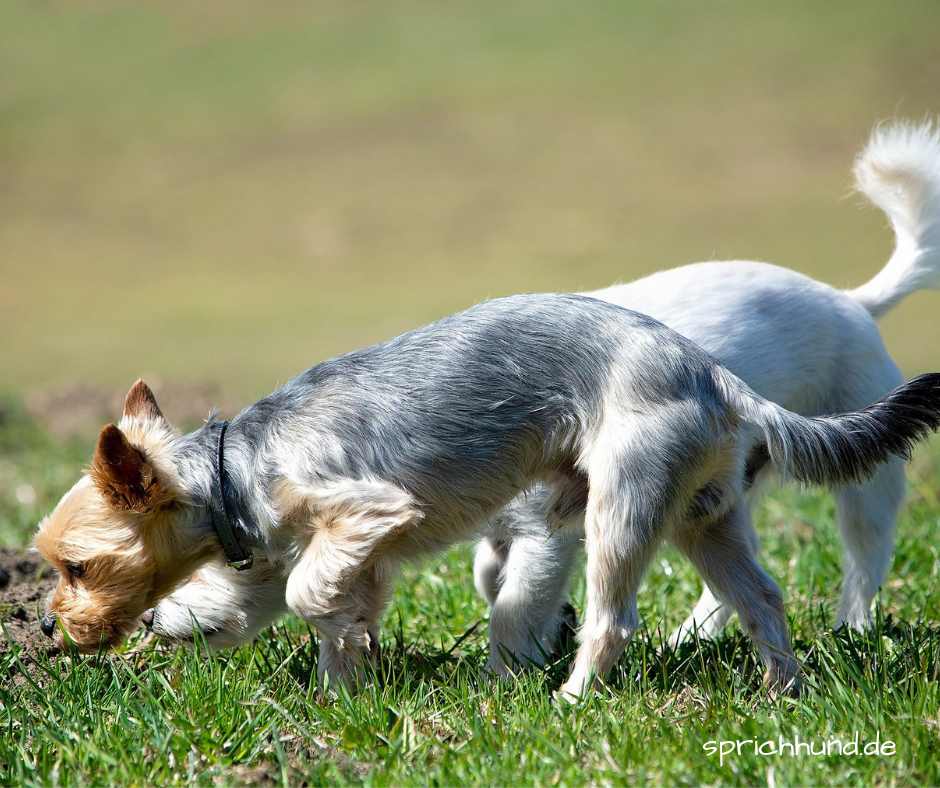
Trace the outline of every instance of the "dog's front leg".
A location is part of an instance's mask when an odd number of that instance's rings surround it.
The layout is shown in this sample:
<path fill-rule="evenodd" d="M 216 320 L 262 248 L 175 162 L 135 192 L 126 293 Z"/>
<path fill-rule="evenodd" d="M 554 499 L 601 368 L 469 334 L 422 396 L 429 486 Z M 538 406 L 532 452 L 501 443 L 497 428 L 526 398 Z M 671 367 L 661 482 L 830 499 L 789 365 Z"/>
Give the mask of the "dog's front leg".
<path fill-rule="evenodd" d="M 396 566 L 384 565 L 369 567 L 351 584 L 344 607 L 329 615 L 321 617 L 314 622 L 323 636 L 320 645 L 320 658 L 317 668 L 317 680 L 321 688 L 335 688 L 340 684 L 352 689 L 363 680 L 366 660 L 374 662 L 378 659 L 380 621 L 392 592 Z"/>
<path fill-rule="evenodd" d="M 286 601 L 291 610 L 316 627 L 325 639 L 321 644 L 321 657 L 317 673 L 321 686 L 343 684 L 351 688 L 361 680 L 365 658 L 377 649 L 378 624 L 387 602 L 398 565 L 393 559 L 383 556 L 405 529 L 421 520 L 421 515 L 410 496 L 402 490 L 382 482 L 353 480 L 322 489 L 304 491 L 313 535 L 287 576 Z"/>
<path fill-rule="evenodd" d="M 351 568 L 351 575 L 342 580 L 338 577 L 329 577 L 329 559 L 321 563 L 325 557 L 319 549 L 313 556 L 305 555 L 289 576 L 286 597 L 290 608 L 305 620 L 315 626 L 321 635 L 321 652 L 317 672 L 318 682 L 322 688 L 344 685 L 351 689 L 361 682 L 366 659 L 377 655 L 379 623 L 389 598 L 394 578 L 394 566 L 386 564 Z"/>

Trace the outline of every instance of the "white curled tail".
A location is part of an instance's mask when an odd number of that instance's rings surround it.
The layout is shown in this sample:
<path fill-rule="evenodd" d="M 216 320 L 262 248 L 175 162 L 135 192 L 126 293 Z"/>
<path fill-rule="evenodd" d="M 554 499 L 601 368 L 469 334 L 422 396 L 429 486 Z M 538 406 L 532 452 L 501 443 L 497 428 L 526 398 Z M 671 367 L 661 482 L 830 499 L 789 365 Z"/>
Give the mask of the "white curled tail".
<path fill-rule="evenodd" d="M 854 173 L 857 188 L 887 215 L 896 236 L 896 248 L 885 267 L 871 280 L 857 289 L 845 292 L 877 318 L 888 312 L 907 295 L 924 288 L 940 289 L 940 133 L 930 121 L 918 125 L 897 121 L 876 128 L 866 146 L 856 159 Z"/>

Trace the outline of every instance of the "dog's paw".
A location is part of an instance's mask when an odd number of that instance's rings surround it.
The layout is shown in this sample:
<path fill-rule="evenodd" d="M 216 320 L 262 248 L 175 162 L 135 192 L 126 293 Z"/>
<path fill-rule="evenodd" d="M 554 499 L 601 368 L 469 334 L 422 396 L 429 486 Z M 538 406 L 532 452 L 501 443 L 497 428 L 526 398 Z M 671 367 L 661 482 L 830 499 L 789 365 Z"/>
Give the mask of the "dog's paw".
<path fill-rule="evenodd" d="M 803 691 L 803 685 L 798 671 L 777 671 L 769 670 L 764 675 L 763 684 L 770 699 L 775 700 L 782 698 L 797 699 Z"/>
<path fill-rule="evenodd" d="M 568 705 L 580 705 L 596 695 L 606 690 L 606 684 L 596 677 L 593 670 L 586 674 L 579 673 L 576 666 L 570 677 L 554 694 L 555 699 Z"/>
<path fill-rule="evenodd" d="M 566 709 L 573 709 L 581 707 L 594 699 L 603 696 L 606 692 L 606 688 L 602 685 L 595 684 L 586 688 L 576 687 L 568 687 L 568 684 L 562 685 L 559 689 L 552 693 L 552 699 L 559 706 Z"/>

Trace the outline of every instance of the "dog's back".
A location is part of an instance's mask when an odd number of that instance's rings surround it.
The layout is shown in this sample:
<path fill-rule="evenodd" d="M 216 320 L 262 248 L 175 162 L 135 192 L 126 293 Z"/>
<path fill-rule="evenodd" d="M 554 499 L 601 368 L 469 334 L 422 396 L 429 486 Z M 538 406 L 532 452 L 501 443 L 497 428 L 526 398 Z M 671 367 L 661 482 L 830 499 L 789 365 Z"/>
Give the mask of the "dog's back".
<path fill-rule="evenodd" d="M 812 415 L 864 407 L 904 380 L 885 347 L 874 319 L 862 306 L 844 292 L 796 272 L 766 263 L 747 261 L 719 261 L 694 264 L 661 272 L 628 284 L 611 287 L 589 294 L 629 309 L 641 309 L 700 345 L 761 395 L 795 412 Z"/>
<path fill-rule="evenodd" d="M 570 295 L 539 294 L 492 300 L 379 345 L 328 360 L 289 381 L 285 386 L 233 419 L 229 439 L 279 463 L 266 468 L 267 476 L 314 480 L 326 476 L 376 476 L 396 483 L 430 505 L 446 500 L 450 516 L 471 520 L 503 503 L 534 480 L 559 470 L 570 471 L 584 454 L 586 437 L 595 435 L 610 407 L 649 411 L 650 418 L 669 402 L 693 403 L 691 420 L 711 424 L 719 408 L 715 386 L 708 372 L 715 362 L 698 347 L 652 319 L 594 299 Z M 288 436 L 293 449 L 287 453 L 269 450 Z"/>

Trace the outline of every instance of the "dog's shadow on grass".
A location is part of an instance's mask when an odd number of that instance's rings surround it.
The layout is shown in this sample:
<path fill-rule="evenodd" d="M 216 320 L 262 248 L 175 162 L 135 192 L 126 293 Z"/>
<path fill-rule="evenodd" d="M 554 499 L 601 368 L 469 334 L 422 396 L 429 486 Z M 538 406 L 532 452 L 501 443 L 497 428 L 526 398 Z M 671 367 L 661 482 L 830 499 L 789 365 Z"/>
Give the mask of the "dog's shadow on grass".
<path fill-rule="evenodd" d="M 448 647 L 428 648 L 426 644 L 410 644 L 405 642 L 400 630 L 394 632 L 390 642 L 384 637 L 374 661 L 366 666 L 366 682 L 378 686 L 395 686 L 406 692 L 417 690 L 422 682 L 445 683 L 457 671 L 468 673 L 479 672 L 479 667 L 485 660 L 483 649 L 475 644 L 464 650 L 460 648 L 477 630 L 479 622 Z M 274 626 L 260 637 L 262 658 L 270 671 L 285 669 L 291 677 L 306 693 L 317 683 L 316 672 L 320 653 L 319 636 L 311 626 L 301 629 L 291 626 Z"/>
<path fill-rule="evenodd" d="M 642 629 L 636 635 L 617 665 L 608 683 L 609 688 L 616 693 L 633 690 L 643 694 L 664 695 L 690 689 L 708 695 L 738 687 L 760 689 L 763 668 L 749 640 L 739 631 L 729 630 L 712 639 L 693 638 L 674 647 L 660 633 Z"/>
<path fill-rule="evenodd" d="M 793 647 L 803 665 L 806 687 L 821 690 L 834 681 L 854 689 L 863 685 L 902 687 L 919 682 L 940 681 L 940 628 L 923 622 L 896 622 L 890 617 L 879 619 L 871 631 L 863 634 L 843 627 L 836 630 L 822 629 L 810 639 L 794 638 Z M 737 628 L 730 628 L 713 639 L 694 638 L 673 648 L 660 633 L 640 629 L 606 682 L 612 692 L 667 695 L 689 690 L 708 696 L 744 693 L 755 695 L 761 694 L 764 668 L 750 640 Z M 485 637 L 485 623 L 480 621 L 450 643 L 435 647 L 423 642 L 407 643 L 399 628 L 384 638 L 376 662 L 366 669 L 367 682 L 379 688 L 392 687 L 404 694 L 417 694 L 427 685 L 475 687 L 484 692 L 497 684 L 485 670 L 488 646 Z M 285 630 L 267 639 L 270 662 L 283 662 L 294 681 L 307 691 L 315 682 L 319 648 L 314 630 Z M 561 654 L 539 669 L 543 690 L 550 695 L 566 680 L 576 646 L 573 637 L 569 637 Z"/>
<path fill-rule="evenodd" d="M 712 641 L 694 641 L 673 650 L 649 633 L 638 633 L 611 677 L 608 685 L 615 691 L 631 686 L 647 690 L 667 692 L 678 684 L 710 687 L 729 671 L 756 677 L 755 682 L 759 687 L 761 667 L 751 654 L 749 641 L 741 634 L 729 634 Z M 366 668 L 366 681 L 378 687 L 395 687 L 398 692 L 409 694 L 421 692 L 422 685 L 468 685 L 483 691 L 498 685 L 498 679 L 485 671 L 488 645 L 479 632 L 486 630 L 483 622 L 478 622 L 451 643 L 436 647 L 423 643 L 407 643 L 400 630 L 393 631 L 391 639 L 385 638 L 375 662 Z M 316 668 L 319 656 L 318 637 L 310 628 L 306 633 L 288 630 L 266 639 L 269 651 L 267 658 L 272 664 L 283 661 L 293 680 L 306 691 L 316 682 Z M 566 680 L 576 647 L 572 632 L 565 640 L 558 656 L 549 659 L 538 670 L 546 695 L 555 692 Z"/>

